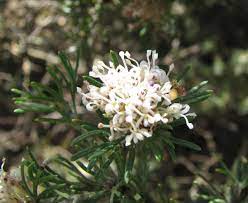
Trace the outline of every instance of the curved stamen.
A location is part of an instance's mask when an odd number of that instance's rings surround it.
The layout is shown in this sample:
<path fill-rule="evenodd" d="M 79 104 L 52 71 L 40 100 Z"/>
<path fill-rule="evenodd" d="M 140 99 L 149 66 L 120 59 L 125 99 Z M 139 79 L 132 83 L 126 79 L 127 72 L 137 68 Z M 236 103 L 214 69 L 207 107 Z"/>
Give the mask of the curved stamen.
<path fill-rule="evenodd" d="M 189 129 L 193 129 L 193 124 L 189 122 L 187 116 L 186 116 L 182 114 L 179 115 L 184 118 L 186 122 L 186 126 L 187 125 Z"/>

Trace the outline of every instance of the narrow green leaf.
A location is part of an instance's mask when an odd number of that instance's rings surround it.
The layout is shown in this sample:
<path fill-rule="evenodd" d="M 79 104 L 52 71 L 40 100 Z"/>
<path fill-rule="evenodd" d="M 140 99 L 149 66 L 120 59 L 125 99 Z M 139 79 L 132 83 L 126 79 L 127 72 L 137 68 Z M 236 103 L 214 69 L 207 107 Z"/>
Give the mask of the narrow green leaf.
<path fill-rule="evenodd" d="M 94 130 L 98 129 L 96 126 L 88 124 L 83 124 L 79 126 L 82 127 L 80 128 L 91 131 Z"/>
<path fill-rule="evenodd" d="M 175 161 L 176 160 L 176 156 L 175 149 L 173 148 L 169 145 L 167 145 L 167 149 L 169 153 L 172 160 Z"/>
<path fill-rule="evenodd" d="M 192 68 L 191 64 L 190 66 L 189 64 L 181 73 L 181 75 L 180 73 L 176 79 L 178 82 L 181 81 Z"/>
<path fill-rule="evenodd" d="M 174 102 L 178 102 L 185 103 L 189 104 L 190 102 L 192 103 L 199 102 L 206 99 L 207 98 L 212 95 L 213 91 L 211 90 L 204 90 L 206 91 L 196 92 L 192 93 L 185 96 L 179 97 L 177 99 L 176 98 Z"/>
<path fill-rule="evenodd" d="M 225 171 L 227 176 L 232 179 L 233 182 L 238 182 L 238 181 L 233 174 L 232 171 L 230 171 L 224 162 L 221 162 L 222 169 Z"/>
<path fill-rule="evenodd" d="M 97 151 L 92 152 L 92 155 L 89 155 L 88 158 L 90 160 L 94 160 L 98 158 L 103 156 L 106 152 L 110 150 L 111 149 L 107 147 L 99 150 L 95 150 Z"/>
<path fill-rule="evenodd" d="M 75 138 L 71 143 L 72 146 L 78 144 L 84 140 L 85 139 L 91 136 L 97 136 L 95 135 L 105 136 L 103 137 L 109 136 L 109 133 L 103 130 L 95 130 L 88 132 L 84 133 L 81 135 Z"/>
<path fill-rule="evenodd" d="M 63 88 L 63 83 L 61 78 L 63 78 L 65 83 L 68 85 L 68 82 L 64 75 L 60 70 L 59 74 L 60 72 L 60 77 L 61 77 L 60 79 L 57 75 L 57 73 L 55 73 L 56 67 L 54 68 L 47 67 L 47 70 L 49 74 L 50 74 L 53 79 L 53 80 L 55 83 L 59 92 L 59 96 L 60 94 L 62 98 L 63 96 L 63 91 L 62 86 Z"/>
<path fill-rule="evenodd" d="M 78 161 L 75 162 L 85 171 L 93 176 L 95 175 L 95 172 L 93 171 L 89 168 L 85 166 L 82 162 Z M 88 164 L 88 166 L 89 166 L 89 165 Z"/>
<path fill-rule="evenodd" d="M 99 128 L 97 126 L 90 123 L 84 121 L 80 119 L 75 118 L 74 117 L 71 121 L 73 125 L 78 126 L 76 127 L 81 126 L 79 127 L 83 130 L 91 131 L 94 130 L 98 130 Z"/>
<path fill-rule="evenodd" d="M 35 121 L 38 122 L 46 122 L 52 124 L 59 124 L 67 122 L 65 121 L 67 120 L 60 118 L 62 119 L 55 119 L 49 118 L 39 117 L 41 118 L 36 118 Z"/>
<path fill-rule="evenodd" d="M 105 143 L 98 145 L 88 148 L 83 149 L 79 151 L 72 155 L 71 160 L 74 161 L 82 157 L 87 157 L 87 156 L 92 154 L 94 152 L 99 151 L 105 149 L 103 150 L 107 150 L 105 152 L 111 149 L 115 146 L 114 143 L 106 142 L 108 143 Z"/>
<path fill-rule="evenodd" d="M 175 146 L 168 136 L 162 136 L 162 141 L 166 144 L 167 148 L 167 150 L 169 153 L 172 160 L 175 161 L 176 159 Z"/>
<path fill-rule="evenodd" d="M 38 162 L 35 157 L 33 153 L 32 152 L 29 147 L 27 147 L 27 151 L 30 157 L 37 167 L 39 166 Z"/>
<path fill-rule="evenodd" d="M 33 161 L 28 167 L 27 165 L 27 171 L 28 177 L 33 183 L 34 179 L 34 170 L 36 165 Z"/>
<path fill-rule="evenodd" d="M 49 93 L 49 97 L 50 96 L 56 97 L 59 102 L 62 98 L 63 99 L 60 94 L 59 95 L 57 91 L 53 89 L 48 86 L 44 85 L 43 84 L 32 81 L 30 84 L 31 87 L 39 91 L 43 91 Z"/>
<path fill-rule="evenodd" d="M 191 142 L 178 138 L 176 138 L 172 136 L 170 136 L 170 140 L 175 144 L 183 146 L 197 151 L 201 151 L 201 147 Z"/>
<path fill-rule="evenodd" d="M 97 165 L 98 160 L 96 157 L 95 159 L 91 159 L 89 162 L 88 167 L 87 165 L 87 169 L 92 171 L 93 167 L 94 168 L 100 169 L 99 168 Z"/>
<path fill-rule="evenodd" d="M 135 149 L 132 145 L 129 149 L 127 159 L 126 161 L 125 172 L 124 178 L 126 183 L 130 182 L 129 181 L 129 177 L 132 172 L 133 166 L 134 166 L 135 156 Z"/>
<path fill-rule="evenodd" d="M 83 76 L 83 79 L 87 81 L 92 85 L 96 86 L 97 87 L 101 87 L 104 85 L 102 83 L 90 76 L 85 76 L 87 75 Z"/>
<path fill-rule="evenodd" d="M 107 160 L 101 167 L 98 171 L 96 175 L 96 178 L 98 178 L 105 173 L 108 168 L 109 168 L 111 163 L 114 161 L 115 153 L 114 151 L 108 158 Z"/>
<path fill-rule="evenodd" d="M 14 112 L 15 113 L 21 114 L 26 112 L 25 111 L 25 110 L 18 108 L 19 109 L 15 109 Z"/>
<path fill-rule="evenodd" d="M 163 157 L 163 147 L 162 149 L 160 144 L 156 142 L 151 142 L 153 143 L 149 143 L 149 146 L 151 150 L 153 155 L 157 161 L 161 161 Z"/>
<path fill-rule="evenodd" d="M 53 77 L 56 79 L 58 84 L 61 83 L 61 87 L 62 85 L 62 80 L 64 81 L 68 88 L 70 85 L 69 79 L 66 76 L 58 66 L 54 66 L 53 68 L 48 67 L 47 71 L 48 69 L 48 71 L 51 75 Z"/>
<path fill-rule="evenodd" d="M 202 81 L 199 85 L 195 86 L 188 91 L 188 94 L 194 93 L 194 92 L 198 91 L 208 84 L 208 81 Z"/>
<path fill-rule="evenodd" d="M 170 136 L 162 136 L 162 141 L 168 146 L 173 149 L 175 149 L 175 145 L 173 143 L 170 139 Z"/>
<path fill-rule="evenodd" d="M 15 103 L 22 106 L 21 109 L 25 111 L 26 112 L 39 112 L 48 113 L 53 112 L 55 111 L 54 106 L 50 105 L 49 106 L 44 104 L 37 103 L 31 102 L 24 102 L 26 103 L 16 101 Z M 19 113 L 18 110 L 17 112 Z"/>
<path fill-rule="evenodd" d="M 25 162 L 24 160 L 21 164 L 21 171 L 22 185 L 25 191 L 28 193 L 29 197 L 33 199 L 34 198 L 33 194 L 30 189 L 26 181 L 25 172 Z"/>
<path fill-rule="evenodd" d="M 20 94 L 19 95 L 25 94 L 25 92 L 15 88 L 12 88 L 11 91 L 16 94 Z"/>
<path fill-rule="evenodd" d="M 144 26 L 139 32 L 139 36 L 142 37 L 146 34 L 148 29 L 147 30 L 147 26 Z"/>
<path fill-rule="evenodd" d="M 71 80 L 75 79 L 74 78 L 73 68 L 72 67 L 68 58 L 64 52 L 59 52 L 59 54 L 58 54 L 60 59 L 63 64 L 63 66 L 67 72 Z"/>
<path fill-rule="evenodd" d="M 111 50 L 110 50 L 110 55 L 113 63 L 116 68 L 119 64 L 118 57 L 118 55 L 115 51 Z"/>
<path fill-rule="evenodd" d="M 203 101 L 209 98 L 212 94 L 213 93 L 209 93 L 209 94 L 204 95 L 196 97 L 197 98 L 190 99 L 186 101 L 184 102 L 188 104 L 198 103 Z"/>
<path fill-rule="evenodd" d="M 75 72 L 74 70 L 75 76 L 74 76 L 76 79 L 78 70 L 81 54 L 81 47 L 77 47 L 76 63 L 75 66 Z"/>
<path fill-rule="evenodd" d="M 57 176 L 53 175 L 49 174 L 51 175 L 47 175 L 40 178 L 40 183 L 55 182 L 56 182 L 57 178 Z"/>

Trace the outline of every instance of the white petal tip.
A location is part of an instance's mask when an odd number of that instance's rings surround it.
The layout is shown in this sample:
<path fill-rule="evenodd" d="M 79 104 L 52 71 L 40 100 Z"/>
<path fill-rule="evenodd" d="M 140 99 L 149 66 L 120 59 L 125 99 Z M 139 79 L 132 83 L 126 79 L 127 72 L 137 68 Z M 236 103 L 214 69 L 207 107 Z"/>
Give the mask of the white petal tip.
<path fill-rule="evenodd" d="M 152 52 L 152 50 L 147 50 L 147 56 L 150 56 Z"/>
<path fill-rule="evenodd" d="M 77 92 L 80 93 L 82 92 L 82 89 L 79 87 L 77 87 Z"/>
<path fill-rule="evenodd" d="M 131 145 L 131 143 L 127 143 L 126 141 L 125 145 L 126 147 Z"/>
<path fill-rule="evenodd" d="M 193 124 L 192 123 L 188 123 L 187 125 L 189 129 L 193 129 Z"/>
<path fill-rule="evenodd" d="M 123 58 L 124 58 L 125 53 L 123 52 L 125 51 L 120 51 L 119 54 L 120 57 Z"/>

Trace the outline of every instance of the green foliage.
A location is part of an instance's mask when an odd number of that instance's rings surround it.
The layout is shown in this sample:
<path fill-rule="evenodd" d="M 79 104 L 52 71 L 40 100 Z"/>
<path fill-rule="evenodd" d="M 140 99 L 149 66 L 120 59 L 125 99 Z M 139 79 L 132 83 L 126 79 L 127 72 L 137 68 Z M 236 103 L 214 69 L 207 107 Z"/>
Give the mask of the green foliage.
<path fill-rule="evenodd" d="M 109 130 L 98 129 L 95 125 L 84 122 L 79 119 L 80 117 L 76 110 L 76 92 L 78 76 L 77 77 L 78 61 L 74 68 L 64 53 L 60 53 L 59 56 L 61 60 L 63 67 L 58 67 L 48 68 L 48 72 L 53 79 L 54 84 L 46 85 L 35 82 L 30 82 L 30 89 L 26 90 L 13 89 L 12 91 L 20 96 L 14 98 L 15 103 L 20 107 L 14 111 L 17 113 L 34 112 L 40 114 L 55 112 L 60 114 L 61 118 L 55 119 L 48 118 L 44 116 L 35 120 L 42 122 L 47 122 L 51 124 L 64 123 L 75 128 L 79 134 L 71 143 L 71 148 L 72 154 L 70 159 L 61 156 L 48 159 L 40 164 L 29 149 L 29 158 L 23 160 L 21 165 L 22 185 L 31 201 L 38 202 L 49 202 L 73 201 L 95 202 L 98 200 L 109 199 L 110 202 L 143 202 L 152 200 L 147 191 L 149 168 L 147 164 L 154 156 L 157 161 L 162 161 L 166 148 L 173 160 L 177 158 L 175 151 L 176 145 L 199 151 L 201 148 L 195 144 L 188 141 L 177 138 L 173 132 L 175 128 L 181 125 L 185 125 L 185 121 L 178 119 L 170 125 L 162 125 L 157 127 L 153 136 L 134 146 L 124 147 L 123 138 L 118 139 L 113 141 L 109 141 L 110 134 Z M 210 92 L 202 89 L 208 82 L 203 82 L 191 89 L 186 96 L 178 97 L 178 101 L 183 102 L 198 102 L 203 100 L 210 96 Z M 93 85 L 100 87 L 102 84 L 97 80 L 89 76 L 84 76 L 83 79 Z M 110 54 L 114 64 L 117 65 L 118 57 L 112 50 Z M 98 111 L 99 118 L 103 123 L 108 122 L 102 114 L 102 112 Z M 65 100 L 65 92 L 69 92 L 71 98 L 70 102 Z"/>
<path fill-rule="evenodd" d="M 234 164 L 232 170 L 230 171 L 224 163 L 220 164 L 222 165 L 221 167 L 216 169 L 217 172 L 224 175 L 226 180 L 224 185 L 210 183 L 208 180 L 201 176 L 207 184 L 208 185 L 198 185 L 199 191 L 199 197 L 197 198 L 202 199 L 207 201 L 205 202 L 214 203 L 246 203 L 248 200 L 248 162 L 246 158 L 242 157 L 238 159 L 237 159 Z"/>
<path fill-rule="evenodd" d="M 188 86 L 197 83 L 203 78 L 208 80 L 210 88 L 216 93 L 210 98 L 209 102 L 196 106 L 196 112 L 208 114 L 203 120 L 204 129 L 198 132 L 209 138 L 214 134 L 217 148 L 223 150 L 223 155 L 229 157 L 229 150 L 236 155 L 237 149 L 230 150 L 223 145 L 222 138 L 226 144 L 232 142 L 232 136 L 224 136 L 228 130 L 237 135 L 236 143 L 243 142 L 245 137 L 246 116 L 248 112 L 247 81 L 247 74 L 248 56 L 246 42 L 248 38 L 246 17 L 248 13 L 247 0 L 221 0 L 197 1 L 167 0 L 163 1 L 143 0 L 128 1 L 68 0 L 60 0 L 48 2 L 48 7 L 55 7 L 62 10 L 55 15 L 41 3 L 41 10 L 35 2 L 10 0 L 1 2 L 1 8 L 4 7 L 0 17 L 1 57 L 1 69 L 5 72 L 6 67 L 14 70 L 15 65 L 18 71 L 15 77 L 18 83 L 19 72 L 21 63 L 26 59 L 32 62 L 31 75 L 40 55 L 31 55 L 30 47 L 50 54 L 63 47 L 71 46 L 71 41 L 79 43 L 82 49 L 83 62 L 89 67 L 93 57 L 111 48 L 116 50 L 120 47 L 138 52 L 151 47 L 158 50 L 166 64 L 170 64 L 171 60 L 175 61 L 178 74 L 176 82 Z M 96 125 L 81 120 L 81 115 L 77 112 L 75 96 L 76 92 L 76 86 L 82 78 L 77 73 L 79 57 L 77 57 L 76 66 L 72 66 L 65 54 L 59 53 L 62 66 L 53 66 L 46 69 L 52 79 L 49 85 L 36 82 L 30 82 L 25 90 L 12 89 L 13 93 L 17 95 L 14 100 L 18 108 L 13 111 L 19 114 L 34 112 L 38 122 L 45 122 L 52 125 L 65 124 L 76 129 L 78 136 L 71 143 L 72 156 L 66 160 L 70 163 L 77 163 L 98 181 L 101 179 L 106 191 L 96 190 L 89 194 L 91 202 L 101 201 L 126 202 L 143 201 L 152 202 L 150 198 L 146 195 L 148 190 L 146 186 L 149 181 L 149 164 L 155 160 L 161 164 L 169 152 L 171 159 L 176 160 L 176 145 L 199 151 L 199 146 L 177 137 L 173 131 L 179 127 L 185 125 L 185 120 L 181 118 L 166 126 L 159 126 L 155 131 L 154 136 L 137 145 L 137 149 L 129 148 L 123 149 L 123 143 L 121 139 L 114 143 L 108 141 L 109 130 L 99 130 Z M 212 91 L 206 90 L 207 81 L 203 81 L 178 98 L 174 101 L 191 104 L 200 102 L 212 95 Z M 79 194 L 59 189 L 58 197 L 52 197 L 42 201 L 46 202 L 72 198 L 80 202 L 85 202 L 88 195 L 83 192 Z M 7 92 L 1 96 L 8 94 L 9 84 L 9 69 L 6 74 L 1 75 L 1 85 Z M 33 201 L 37 200 L 38 196 L 29 181 L 25 181 L 30 188 L 23 186 Z M 209 201 L 223 202 L 223 196 L 210 191 Z M 100 81 L 88 76 L 83 76 L 83 80 L 98 87 L 102 85 Z M 110 57 L 114 65 L 118 64 L 118 57 L 115 52 L 111 50 Z M 27 170 L 28 163 L 23 166 L 23 184 L 25 179 L 30 180 Z M 218 169 L 234 182 L 234 176 L 225 169 Z M 99 110 L 98 113 L 99 119 L 104 123 L 109 122 Z M 66 164 L 60 158 L 53 162 L 59 165 L 56 169 Z M 37 166 L 33 158 L 29 157 L 26 161 L 32 165 Z M 56 39 L 59 35 L 68 37 L 66 42 Z M 239 193 L 239 188 L 233 192 L 225 191 L 233 196 Z M 60 114 L 58 118 L 48 117 L 54 112 Z M 23 26 L 23 22 L 31 20 L 30 26 Z M 161 197 L 161 202 L 169 202 L 168 198 Z M 195 116 L 187 116 L 191 123 Z M 69 174 L 72 169 L 68 167 L 65 173 Z M 185 72 L 179 69 L 186 64 Z M 165 194 L 164 190 L 160 188 L 158 193 Z M 11 64 L 6 60 L 11 54 Z M 3 109 L 3 115 L 5 124 L 6 113 Z M 46 25 L 47 20 L 42 19 L 54 19 Z M 26 4 L 30 5 L 25 9 L 21 8 Z M 13 8 L 17 7 L 18 12 L 13 12 Z M 1 104 L 9 104 L 4 99 Z M 27 10 L 31 11 L 29 15 L 25 15 Z M 43 11 L 41 16 L 37 10 Z M 223 186 L 219 182 L 216 187 Z M 44 170 L 41 163 L 40 171 Z M 40 60 L 46 62 L 46 57 Z M 4 140 L 1 147 L 6 145 Z M 31 9 L 33 4 L 36 9 Z M 47 187 L 41 182 L 42 187 Z M 181 193 L 181 189 L 175 192 Z M 190 76 L 185 78 L 186 73 Z M 195 68 L 193 72 L 191 67 Z"/>
<path fill-rule="evenodd" d="M 78 68 L 79 52 L 77 58 L 77 62 L 74 68 L 69 60 L 63 52 L 59 53 L 59 57 L 63 65 L 62 67 L 56 66 L 46 68 L 48 73 L 49 73 L 53 80 L 54 84 L 49 85 L 44 85 L 40 83 L 34 82 L 30 82 L 28 90 L 24 91 L 16 89 L 12 89 L 12 92 L 18 95 L 18 97 L 14 97 L 14 102 L 20 107 L 17 109 L 13 112 L 20 113 L 30 112 L 43 113 L 47 113 L 56 112 L 60 114 L 61 118 L 53 121 L 60 122 L 68 122 L 75 117 L 76 113 L 76 106 L 75 101 L 76 91 L 76 84 L 78 76 L 77 72 Z M 65 92 L 69 91 L 71 98 L 69 101 L 65 100 Z M 37 120 L 46 121 L 44 120 L 51 121 L 53 120 L 51 119 L 40 117 L 39 116 Z"/>

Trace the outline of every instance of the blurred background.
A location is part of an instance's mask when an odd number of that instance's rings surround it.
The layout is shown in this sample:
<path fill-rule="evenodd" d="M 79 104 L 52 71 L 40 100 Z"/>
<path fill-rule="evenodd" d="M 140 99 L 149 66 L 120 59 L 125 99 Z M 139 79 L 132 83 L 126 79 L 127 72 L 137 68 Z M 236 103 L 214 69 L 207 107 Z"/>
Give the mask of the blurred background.
<path fill-rule="evenodd" d="M 75 51 L 79 45 L 82 49 L 79 71 L 81 75 L 90 69 L 95 58 L 108 58 L 109 49 L 117 51 L 127 50 L 137 58 L 145 57 L 146 49 L 156 49 L 159 54 L 160 64 L 168 64 L 175 63 L 175 73 L 181 72 L 188 64 L 193 67 L 185 79 L 184 84 L 187 89 L 204 80 L 208 80 L 210 89 L 214 90 L 214 94 L 210 99 L 192 108 L 198 115 L 193 132 L 183 128 L 178 130 L 178 135 L 199 144 L 203 149 L 201 153 L 178 148 L 176 164 L 172 162 L 166 153 L 161 167 L 154 170 L 153 180 L 161 179 L 167 183 L 167 192 L 176 199 L 186 201 L 191 198 L 194 188 L 191 184 L 195 178 L 194 172 L 199 170 L 210 180 L 222 182 L 223 177 L 215 174 L 214 169 L 222 159 L 230 168 L 237 157 L 248 155 L 248 141 L 247 137 L 248 127 L 248 26 L 247 22 L 248 10 L 248 0 L 242 0 L 137 0 L 42 0 L 0 0 L 0 146 L 0 158 L 7 157 L 7 168 L 18 166 L 27 146 L 32 146 L 41 159 L 45 158 L 57 153 L 65 154 L 70 141 L 76 134 L 73 130 L 63 125 L 50 126 L 33 122 L 34 114 L 17 115 L 13 113 L 15 106 L 12 100 L 13 95 L 9 90 L 14 87 L 25 88 L 32 79 L 49 85 L 50 78 L 46 71 L 47 66 L 60 63 L 57 57 L 58 51 L 64 51 L 69 54 L 71 61 L 75 60 Z"/>

